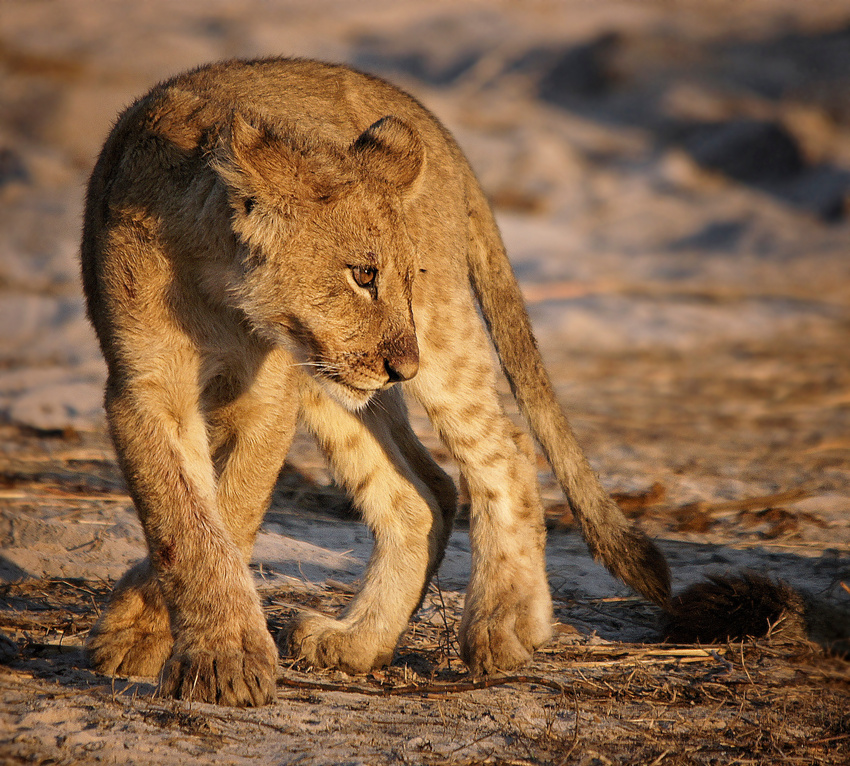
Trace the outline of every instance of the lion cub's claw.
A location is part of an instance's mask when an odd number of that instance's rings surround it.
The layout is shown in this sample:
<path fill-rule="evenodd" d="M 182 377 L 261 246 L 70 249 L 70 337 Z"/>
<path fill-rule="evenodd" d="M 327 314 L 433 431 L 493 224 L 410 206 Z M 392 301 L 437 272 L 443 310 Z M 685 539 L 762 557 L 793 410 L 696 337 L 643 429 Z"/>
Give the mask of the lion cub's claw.
<path fill-rule="evenodd" d="M 162 672 L 158 692 L 162 696 L 173 697 L 177 699 L 241 707 L 267 705 L 276 698 L 276 679 L 277 651 L 271 636 L 263 629 L 263 635 L 259 633 L 246 635 L 241 642 L 207 641 L 178 641 Z"/>
<path fill-rule="evenodd" d="M 289 654 L 313 667 L 336 668 L 354 674 L 365 673 L 375 668 L 391 663 L 395 645 L 384 645 L 372 635 L 354 626 L 348 626 L 344 622 L 320 615 L 302 615 L 294 620 L 281 639 Z"/>

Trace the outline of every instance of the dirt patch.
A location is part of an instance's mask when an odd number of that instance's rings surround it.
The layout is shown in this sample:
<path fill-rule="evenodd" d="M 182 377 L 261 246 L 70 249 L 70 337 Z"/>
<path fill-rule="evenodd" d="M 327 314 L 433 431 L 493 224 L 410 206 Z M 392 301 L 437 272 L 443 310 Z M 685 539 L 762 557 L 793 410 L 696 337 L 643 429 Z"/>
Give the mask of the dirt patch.
<path fill-rule="evenodd" d="M 713 645 L 661 643 L 664 625 L 658 610 L 626 592 L 588 557 L 577 534 L 566 529 L 557 503 L 550 507 L 549 561 L 558 622 L 555 638 L 520 675 L 471 678 L 459 658 L 456 638 L 468 565 L 468 537 L 462 521 L 451 542 L 445 566 L 401 642 L 391 667 L 361 677 L 294 666 L 283 656 L 275 705 L 257 710 L 233 710 L 157 698 L 154 679 L 107 678 L 88 669 L 81 647 L 124 564 L 120 554 L 133 538 L 136 556 L 143 550 L 124 491 L 103 435 L 41 436 L 6 427 L 7 452 L 2 477 L 5 566 L 18 566 L 18 578 L 0 587 L 0 632 L 6 637 L 0 666 L 1 750 L 11 763 L 144 763 L 215 762 L 475 764 L 703 764 L 721 762 L 843 764 L 850 755 L 850 664 L 836 653 L 850 632 L 842 602 L 846 558 L 794 554 L 794 548 L 746 548 L 734 552 L 726 545 L 694 545 L 672 539 L 682 526 L 679 516 L 657 511 L 666 496 L 657 488 L 618 497 L 630 513 L 666 519 L 664 548 L 680 586 L 709 572 L 758 567 L 808 588 L 806 603 L 820 605 L 808 631 L 820 644 L 799 636 L 789 642 L 778 625 L 771 638 Z M 305 450 L 303 471 L 285 469 L 254 568 L 271 632 L 279 637 L 297 610 L 340 611 L 355 592 L 356 577 L 369 548 L 357 544 L 358 523 L 334 487 L 309 478 L 309 452 Z M 283 530 L 310 542 L 292 566 L 272 542 Z M 88 570 L 106 559 L 110 565 L 101 578 L 45 577 L 43 572 L 72 570 L 63 557 Z M 741 502 L 748 514 L 765 502 Z"/>
<path fill-rule="evenodd" d="M 104 678 L 85 669 L 78 645 L 107 596 L 107 584 L 84 581 L 37 580 L 3 586 L 0 592 L 0 628 L 25 638 L 17 655 L 0 672 L 5 714 L 17 723 L 2 744 L 9 763 L 111 762 L 131 757 L 134 763 L 170 763 L 185 759 L 302 763 L 543 764 L 698 764 L 724 762 L 844 764 L 850 752 L 850 721 L 846 713 L 848 665 L 808 643 L 783 644 L 763 641 L 705 647 L 604 642 L 563 627 L 555 639 L 522 674 L 484 679 L 469 678 L 458 659 L 452 639 L 461 603 L 433 591 L 412 624 L 391 667 L 364 677 L 283 667 L 279 676 L 277 704 L 260 710 L 230 710 L 157 698 L 149 681 Z M 331 587 L 309 590 L 279 587 L 262 589 L 271 630 L 280 628 L 288 615 L 303 607 L 334 611 L 349 595 Z"/>

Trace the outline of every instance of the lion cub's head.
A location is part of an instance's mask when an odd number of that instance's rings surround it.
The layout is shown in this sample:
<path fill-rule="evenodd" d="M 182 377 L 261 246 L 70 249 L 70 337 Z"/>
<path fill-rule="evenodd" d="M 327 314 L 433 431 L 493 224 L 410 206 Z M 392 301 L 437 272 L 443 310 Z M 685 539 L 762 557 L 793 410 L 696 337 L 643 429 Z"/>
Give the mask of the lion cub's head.
<path fill-rule="evenodd" d="M 232 213 L 231 226 L 240 244 L 229 292 L 232 300 L 247 316 L 254 329 L 268 339 L 289 346 L 342 404 L 353 409 L 365 405 L 376 391 L 417 374 L 419 356 L 411 306 L 411 294 L 416 259 L 400 213 L 404 197 L 413 193 L 426 159 L 420 136 L 402 120 L 388 115 L 370 126 L 350 146 L 337 146 L 327 141 L 236 113 L 219 141 L 213 166 L 225 185 Z"/>

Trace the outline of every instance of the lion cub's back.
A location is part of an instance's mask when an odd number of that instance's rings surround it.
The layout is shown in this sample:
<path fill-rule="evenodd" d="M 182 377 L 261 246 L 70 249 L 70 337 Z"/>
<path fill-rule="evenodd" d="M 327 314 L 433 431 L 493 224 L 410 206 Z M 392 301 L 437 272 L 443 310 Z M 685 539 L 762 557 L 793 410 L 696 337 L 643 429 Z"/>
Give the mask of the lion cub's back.
<path fill-rule="evenodd" d="M 234 60 L 208 65 L 171 79 L 158 88 L 175 93 L 188 92 L 200 97 L 207 106 L 209 119 L 220 120 L 234 110 L 258 113 L 267 120 L 313 132 L 326 139 L 347 145 L 375 121 L 389 114 L 399 117 L 415 127 L 432 152 L 442 150 L 454 155 L 457 150 L 450 136 L 429 111 L 410 95 L 381 79 L 343 66 L 301 59 L 270 58 L 250 61 Z"/>
<path fill-rule="evenodd" d="M 235 111 L 261 117 L 265 123 L 279 126 L 283 132 L 300 131 L 343 148 L 349 146 L 365 129 L 384 116 L 395 115 L 414 127 L 425 145 L 428 157 L 426 182 L 444 186 L 453 180 L 462 184 L 472 176 L 468 164 L 450 134 L 429 111 L 410 95 L 383 80 L 343 66 L 298 59 L 272 58 L 249 61 L 233 60 L 206 65 L 162 82 L 124 111 L 107 139 L 89 183 L 89 202 L 104 203 L 104 194 L 126 191 L 132 199 L 134 191 L 113 183 L 121 176 L 131 185 L 147 194 L 158 177 L 171 176 L 171 185 L 182 186 L 178 175 L 195 176 L 206 164 L 204 144 L 211 144 Z M 151 135 L 163 140 L 150 142 Z"/>

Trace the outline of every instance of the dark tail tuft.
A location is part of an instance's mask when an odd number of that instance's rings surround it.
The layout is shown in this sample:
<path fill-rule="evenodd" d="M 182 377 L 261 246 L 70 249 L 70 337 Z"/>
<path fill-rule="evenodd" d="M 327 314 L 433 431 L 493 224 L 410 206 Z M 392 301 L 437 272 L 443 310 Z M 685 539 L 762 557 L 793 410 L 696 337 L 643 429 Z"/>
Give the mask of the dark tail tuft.
<path fill-rule="evenodd" d="M 784 582 L 775 582 L 757 573 L 745 573 L 740 575 L 727 577 L 714 576 L 703 582 L 695 584 L 673 599 L 668 610 L 667 640 L 676 643 L 711 643 L 762 637 L 768 635 L 775 639 L 789 641 L 805 639 L 807 634 L 804 602 L 800 595 Z"/>
<path fill-rule="evenodd" d="M 611 573 L 648 599 L 666 610 L 669 609 L 671 591 L 669 567 L 664 556 L 651 540 L 640 530 L 633 526 L 622 528 L 612 535 L 611 530 L 605 530 L 605 534 L 597 537 L 589 526 L 584 531 L 588 545 L 595 558 L 605 564 Z"/>

